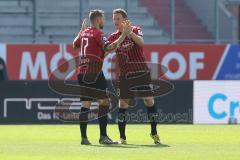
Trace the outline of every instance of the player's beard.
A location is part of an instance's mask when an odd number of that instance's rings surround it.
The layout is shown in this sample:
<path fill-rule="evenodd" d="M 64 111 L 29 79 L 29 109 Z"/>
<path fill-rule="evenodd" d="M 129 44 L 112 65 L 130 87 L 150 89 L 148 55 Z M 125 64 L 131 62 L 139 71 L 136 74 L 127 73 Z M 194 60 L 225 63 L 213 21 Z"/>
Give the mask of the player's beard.
<path fill-rule="evenodd" d="M 105 26 L 101 25 L 99 27 L 100 29 L 104 29 L 102 28 Z"/>

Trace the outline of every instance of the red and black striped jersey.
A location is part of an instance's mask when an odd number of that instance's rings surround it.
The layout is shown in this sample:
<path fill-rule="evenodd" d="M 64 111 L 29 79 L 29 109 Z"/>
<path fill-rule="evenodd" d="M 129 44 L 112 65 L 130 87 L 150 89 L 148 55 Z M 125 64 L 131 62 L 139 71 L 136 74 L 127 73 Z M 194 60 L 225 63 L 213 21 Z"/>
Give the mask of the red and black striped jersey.
<path fill-rule="evenodd" d="M 74 43 L 74 45 L 80 49 L 79 56 L 80 58 L 78 70 L 78 74 L 93 73 L 93 74 L 98 73 L 101 71 L 103 63 L 104 57 L 104 49 L 103 51 L 104 46 L 107 42 L 107 39 L 102 31 L 96 28 L 92 28 L 90 27 L 83 31 L 73 43 Z"/>
<path fill-rule="evenodd" d="M 144 71 L 148 70 L 148 69 L 145 58 L 143 52 L 143 47 L 136 44 L 130 37 L 126 37 L 125 39 L 116 50 L 117 58 L 117 60 L 116 60 L 119 67 L 120 75 L 121 76 L 125 75 L 130 72 L 138 72 L 143 70 Z M 120 31 L 116 31 L 109 36 L 108 40 L 109 42 L 113 42 L 120 37 L 122 33 Z M 142 32 L 140 27 L 134 26 L 133 27 L 133 32 L 139 36 L 143 36 Z"/>

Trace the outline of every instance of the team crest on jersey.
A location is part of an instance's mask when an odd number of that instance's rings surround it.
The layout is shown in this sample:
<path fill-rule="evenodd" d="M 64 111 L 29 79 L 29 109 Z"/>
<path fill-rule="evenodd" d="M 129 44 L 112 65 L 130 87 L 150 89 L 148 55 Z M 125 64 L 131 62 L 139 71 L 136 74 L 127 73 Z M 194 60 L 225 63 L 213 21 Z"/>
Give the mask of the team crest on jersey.
<path fill-rule="evenodd" d="M 102 41 L 105 43 L 109 40 L 104 36 L 103 35 Z"/>

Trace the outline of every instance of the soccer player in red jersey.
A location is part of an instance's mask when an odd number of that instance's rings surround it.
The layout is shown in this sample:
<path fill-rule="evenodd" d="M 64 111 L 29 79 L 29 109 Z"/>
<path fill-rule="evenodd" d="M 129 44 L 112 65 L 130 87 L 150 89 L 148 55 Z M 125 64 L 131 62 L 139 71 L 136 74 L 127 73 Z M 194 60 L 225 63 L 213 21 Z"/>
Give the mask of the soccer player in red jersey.
<path fill-rule="evenodd" d="M 105 78 L 102 71 L 103 60 L 104 58 L 105 52 L 115 49 L 125 38 L 129 34 L 131 30 L 129 25 L 124 24 L 124 30 L 123 35 L 114 41 L 109 43 L 101 30 L 104 25 L 104 12 L 101 10 L 91 10 L 89 14 L 90 23 L 90 27 L 86 29 L 86 20 L 83 21 L 82 28 L 73 42 L 73 48 L 80 48 L 80 63 L 78 69 L 78 83 L 84 86 L 96 89 L 106 91 L 107 86 Z M 109 110 L 109 104 L 110 104 L 108 99 L 98 99 L 99 106 L 98 117 L 100 131 L 100 135 L 99 144 L 114 144 L 114 142 L 108 137 L 107 132 L 107 114 Z M 87 97 L 81 97 L 82 105 L 79 118 L 80 122 L 81 139 L 81 144 L 86 145 L 91 144 L 87 137 L 87 131 L 88 111 L 89 113 L 91 103 L 94 99 Z M 92 83 L 87 82 L 85 78 L 90 76 L 90 78 L 93 74 L 96 79 Z"/>
<path fill-rule="evenodd" d="M 129 105 L 129 101 L 126 97 L 122 96 L 126 89 L 128 85 L 126 81 L 126 77 L 129 71 L 133 72 L 138 73 L 138 71 L 144 71 L 149 70 L 145 62 L 145 58 L 143 54 L 143 47 L 144 43 L 143 34 L 140 27 L 135 26 L 131 26 L 132 30 L 130 34 L 129 34 L 115 51 L 120 72 L 120 101 L 118 115 L 118 126 L 120 134 L 120 139 L 119 143 L 126 144 L 126 137 L 125 133 L 126 121 L 125 116 L 126 118 L 126 111 Z M 147 107 L 148 115 L 151 125 L 151 131 L 150 135 L 153 140 L 155 144 L 160 144 L 160 140 L 157 131 L 157 127 L 156 116 L 156 109 L 154 105 L 154 97 L 145 97 L 143 98 L 145 106 Z M 117 30 L 116 32 L 112 33 L 108 39 L 109 42 L 113 42 L 120 37 L 123 33 L 123 29 L 122 22 L 124 21 L 128 21 L 127 12 L 123 9 L 120 8 L 113 11 L 113 22 Z M 139 65 L 136 63 L 128 65 L 126 63 L 136 62 L 140 62 Z M 151 79 L 150 74 L 149 75 L 149 79 Z"/>

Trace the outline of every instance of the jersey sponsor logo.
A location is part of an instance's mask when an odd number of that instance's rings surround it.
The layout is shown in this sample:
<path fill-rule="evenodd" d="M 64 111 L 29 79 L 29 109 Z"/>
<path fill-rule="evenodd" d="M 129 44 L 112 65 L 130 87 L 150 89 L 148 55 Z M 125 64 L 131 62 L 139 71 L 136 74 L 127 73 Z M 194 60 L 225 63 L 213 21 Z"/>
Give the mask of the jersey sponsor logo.
<path fill-rule="evenodd" d="M 132 49 L 133 45 L 134 47 L 134 42 L 130 39 L 129 38 L 125 40 L 124 41 L 118 49 L 118 51 L 122 52 L 127 51 L 131 49 Z"/>

